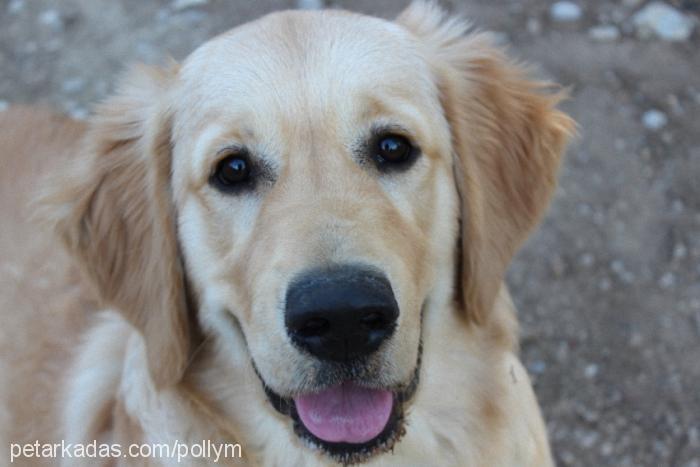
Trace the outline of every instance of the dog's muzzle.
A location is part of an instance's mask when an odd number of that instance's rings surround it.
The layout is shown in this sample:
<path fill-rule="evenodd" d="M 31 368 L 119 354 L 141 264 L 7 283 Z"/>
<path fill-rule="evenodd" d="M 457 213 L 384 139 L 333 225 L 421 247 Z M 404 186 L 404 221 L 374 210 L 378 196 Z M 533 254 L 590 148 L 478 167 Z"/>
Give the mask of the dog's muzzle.
<path fill-rule="evenodd" d="M 294 345 L 322 361 L 343 362 L 351 363 L 373 354 L 394 332 L 399 311 L 390 283 L 384 275 L 374 270 L 356 266 L 342 266 L 311 271 L 303 274 L 291 283 L 286 295 L 285 322 L 287 331 Z M 302 424 L 317 438 L 326 442 L 355 444 L 368 442 L 381 434 L 389 421 L 394 405 L 394 394 L 388 389 L 365 387 L 349 379 L 320 391 L 299 395 L 293 399 Z"/>

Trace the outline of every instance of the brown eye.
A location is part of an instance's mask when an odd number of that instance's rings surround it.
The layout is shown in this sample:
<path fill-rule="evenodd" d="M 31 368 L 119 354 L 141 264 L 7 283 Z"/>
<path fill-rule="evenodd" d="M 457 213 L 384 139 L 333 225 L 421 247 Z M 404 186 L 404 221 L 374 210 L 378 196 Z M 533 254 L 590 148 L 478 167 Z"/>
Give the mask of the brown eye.
<path fill-rule="evenodd" d="M 231 155 L 221 160 L 218 164 L 215 171 L 214 178 L 221 188 L 230 188 L 249 179 L 251 170 L 251 163 L 245 153 Z"/>
<path fill-rule="evenodd" d="M 406 137 L 393 134 L 380 136 L 377 140 L 376 154 L 377 160 L 381 163 L 399 163 L 407 161 L 410 157 L 412 153 L 412 146 Z"/>

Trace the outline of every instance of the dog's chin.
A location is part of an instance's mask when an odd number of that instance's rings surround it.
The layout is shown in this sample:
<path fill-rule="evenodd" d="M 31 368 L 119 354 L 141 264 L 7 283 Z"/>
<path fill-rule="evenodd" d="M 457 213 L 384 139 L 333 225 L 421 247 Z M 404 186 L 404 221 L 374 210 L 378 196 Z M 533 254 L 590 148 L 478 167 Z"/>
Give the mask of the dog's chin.
<path fill-rule="evenodd" d="M 354 464 L 363 462 L 375 455 L 391 450 L 406 432 L 406 410 L 418 386 L 420 362 L 419 358 L 411 379 L 398 387 L 387 388 L 377 387 L 362 381 L 345 380 L 337 384 L 291 397 L 282 397 L 266 385 L 262 376 L 261 380 L 269 401 L 276 410 L 291 419 L 295 434 L 312 449 L 320 451 L 343 464 Z"/>

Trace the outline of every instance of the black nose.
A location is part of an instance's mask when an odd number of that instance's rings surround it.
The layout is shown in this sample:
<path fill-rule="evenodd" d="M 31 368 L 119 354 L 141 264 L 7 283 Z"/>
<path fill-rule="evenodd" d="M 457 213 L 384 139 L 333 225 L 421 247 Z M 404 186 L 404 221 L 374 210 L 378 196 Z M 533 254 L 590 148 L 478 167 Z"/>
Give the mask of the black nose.
<path fill-rule="evenodd" d="M 354 266 L 344 266 L 311 271 L 304 274 L 292 282 L 287 292 L 286 299 L 285 322 L 289 335 L 295 344 L 322 359 L 341 361 L 365 356 L 377 350 L 381 343 L 393 334 L 399 311 L 390 283 L 384 275 L 371 269 Z"/>

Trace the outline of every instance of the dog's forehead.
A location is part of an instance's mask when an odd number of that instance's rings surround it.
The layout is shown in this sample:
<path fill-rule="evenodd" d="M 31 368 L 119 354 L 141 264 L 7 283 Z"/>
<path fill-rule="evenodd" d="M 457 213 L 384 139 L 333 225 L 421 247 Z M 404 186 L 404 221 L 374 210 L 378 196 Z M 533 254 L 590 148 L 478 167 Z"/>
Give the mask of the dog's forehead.
<path fill-rule="evenodd" d="M 183 64 L 178 81 L 183 109 L 191 120 L 212 115 L 237 113 L 247 119 L 264 111 L 267 116 L 283 115 L 290 119 L 307 118 L 314 114 L 323 119 L 328 118 L 328 113 L 350 113 L 362 105 L 361 100 L 371 100 L 374 96 L 419 106 L 434 101 L 437 93 L 427 65 L 410 33 L 393 23 L 380 19 L 342 12 L 327 11 L 323 12 L 285 12 L 273 14 L 225 33 L 200 47 Z"/>

